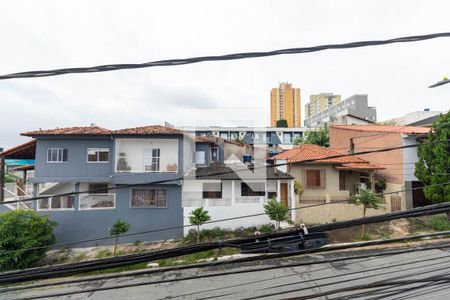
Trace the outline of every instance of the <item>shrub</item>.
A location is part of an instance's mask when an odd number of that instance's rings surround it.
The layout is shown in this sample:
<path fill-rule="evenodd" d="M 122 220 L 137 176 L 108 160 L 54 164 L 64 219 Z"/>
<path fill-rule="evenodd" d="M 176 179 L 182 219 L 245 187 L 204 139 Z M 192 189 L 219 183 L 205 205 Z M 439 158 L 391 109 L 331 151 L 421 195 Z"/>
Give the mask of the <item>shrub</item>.
<path fill-rule="evenodd" d="M 37 213 L 31 210 L 18 210 L 0 214 L 0 270 L 5 271 L 9 270 L 26 268 L 31 266 L 44 257 L 48 247 L 55 243 L 55 237 L 53 233 L 56 222 L 49 220 L 47 216 L 41 216 Z M 44 248 L 20 251 L 13 251 L 16 250 L 30 248 L 35 248 L 37 247 L 44 247 Z"/>
<path fill-rule="evenodd" d="M 119 220 L 118 219 L 113 225 L 110 231 L 111 236 L 114 236 L 115 238 L 114 250 L 113 254 L 115 257 L 117 248 L 118 240 L 119 235 L 126 233 L 129 230 L 130 226 L 127 222 Z"/>
<path fill-rule="evenodd" d="M 448 221 L 447 217 L 443 216 L 434 216 L 433 218 L 432 216 L 428 222 L 428 223 L 431 228 L 438 231 L 446 231 L 450 230 L 450 221 Z"/>
<path fill-rule="evenodd" d="M 271 232 L 273 232 L 273 226 L 270 224 L 267 224 L 260 226 L 258 230 L 259 231 L 263 234 L 273 233 Z"/>
<path fill-rule="evenodd" d="M 277 225 L 277 230 L 278 228 L 279 230 L 281 221 L 284 221 L 288 219 L 288 213 L 289 209 L 286 205 L 282 203 L 277 201 L 277 200 L 274 196 L 273 198 L 269 200 L 265 205 L 264 203 L 264 208 L 265 212 L 271 220 L 276 221 Z"/>
<path fill-rule="evenodd" d="M 199 243 L 200 239 L 200 226 L 211 219 L 208 213 L 209 212 L 205 210 L 204 211 L 203 206 L 192 211 L 189 216 L 189 220 L 190 224 L 198 226 L 197 227 L 197 243 Z"/>

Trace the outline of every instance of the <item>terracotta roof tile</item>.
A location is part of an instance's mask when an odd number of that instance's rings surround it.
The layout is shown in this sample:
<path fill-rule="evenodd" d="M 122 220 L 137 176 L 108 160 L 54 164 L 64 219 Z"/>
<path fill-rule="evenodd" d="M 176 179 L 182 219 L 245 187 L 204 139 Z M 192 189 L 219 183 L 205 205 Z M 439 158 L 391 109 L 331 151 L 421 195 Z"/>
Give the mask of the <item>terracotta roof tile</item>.
<path fill-rule="evenodd" d="M 302 144 L 292 149 L 279 154 L 273 157 L 274 159 L 281 160 L 288 160 L 288 162 L 301 162 L 303 161 L 308 162 L 311 160 L 316 160 L 310 163 L 323 164 L 334 164 L 357 163 L 368 163 L 367 161 L 355 156 L 342 156 L 344 157 L 327 158 L 330 157 L 339 156 L 343 154 L 317 145 L 309 144 Z"/>
<path fill-rule="evenodd" d="M 33 139 L 25 143 L 18 145 L 3 152 L 0 152 L 0 157 L 3 157 L 7 159 L 35 159 L 35 157 L 36 147 L 37 143 L 35 139 Z"/>
<path fill-rule="evenodd" d="M 112 132 L 110 130 L 97 126 L 86 126 L 82 127 L 72 127 L 60 128 L 44 130 L 40 130 L 32 131 L 21 133 L 21 135 L 26 136 L 60 136 L 58 135 L 65 136 L 75 136 L 86 135 L 91 136 L 104 135 L 108 135 Z"/>
<path fill-rule="evenodd" d="M 375 165 L 363 163 L 349 163 L 347 164 L 343 164 L 339 166 L 336 166 L 336 169 L 353 170 L 381 170 L 386 168 Z"/>
<path fill-rule="evenodd" d="M 112 134 L 119 135 L 184 135 L 183 131 L 171 127 L 167 127 L 159 125 L 154 125 L 150 126 L 147 126 L 131 128 L 116 130 L 112 131 Z"/>
<path fill-rule="evenodd" d="M 413 126 L 401 126 L 379 125 L 332 125 L 331 128 L 359 131 L 366 132 L 391 133 L 412 134 L 425 134 L 429 132 L 430 128 L 421 127 Z"/>
<path fill-rule="evenodd" d="M 195 140 L 196 143 L 205 143 L 218 144 L 218 139 L 217 137 L 209 136 L 195 136 L 194 140 Z"/>
<path fill-rule="evenodd" d="M 195 179 L 214 180 L 240 180 L 245 179 L 245 173 L 240 172 L 236 173 L 233 169 L 228 166 L 224 164 L 211 164 L 210 166 L 197 168 L 194 172 L 195 172 Z M 259 168 L 265 168 L 266 170 L 265 175 L 255 172 L 253 176 L 257 177 L 255 178 L 253 177 L 249 179 L 258 179 L 262 180 L 266 179 L 270 180 L 281 179 L 292 179 L 294 178 L 290 175 L 275 169 L 274 167 L 266 166 L 262 166 Z M 237 170 L 245 170 L 248 168 L 244 165 L 237 166 Z M 258 177 L 258 175 L 262 175 L 262 177 Z"/>

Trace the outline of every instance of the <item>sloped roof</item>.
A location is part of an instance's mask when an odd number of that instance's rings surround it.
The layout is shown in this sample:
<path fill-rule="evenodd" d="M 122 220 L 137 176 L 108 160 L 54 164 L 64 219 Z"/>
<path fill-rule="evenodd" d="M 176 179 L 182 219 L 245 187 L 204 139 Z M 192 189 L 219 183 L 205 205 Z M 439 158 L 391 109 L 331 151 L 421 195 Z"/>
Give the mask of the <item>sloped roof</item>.
<path fill-rule="evenodd" d="M 341 129 L 345 130 L 349 130 L 365 132 L 389 133 L 413 134 L 424 134 L 429 132 L 431 128 L 427 128 L 415 126 L 402 126 L 398 125 L 394 126 L 390 125 L 332 125 L 331 128 Z"/>
<path fill-rule="evenodd" d="M 218 143 L 218 138 L 213 136 L 195 136 L 194 141 L 197 143 L 208 143 L 217 145 Z"/>
<path fill-rule="evenodd" d="M 111 134 L 118 135 L 184 135 L 184 131 L 170 127 L 163 126 L 159 125 L 152 125 L 150 126 L 146 126 L 116 130 L 112 131 Z"/>
<path fill-rule="evenodd" d="M 35 159 L 36 148 L 36 144 L 37 144 L 35 139 L 32 139 L 32 140 L 9 149 L 4 151 L 0 153 L 0 157 L 4 157 L 6 159 Z"/>
<path fill-rule="evenodd" d="M 232 168 L 224 164 L 213 164 L 206 167 L 197 168 L 195 171 L 195 179 L 218 180 L 241 180 L 245 177 L 244 173 L 240 174 L 235 172 Z M 256 178 L 252 177 L 251 179 L 260 179 L 262 180 L 267 179 L 271 180 L 282 179 L 293 179 L 293 177 L 276 169 L 276 168 L 269 166 L 260 166 L 266 169 L 266 177 L 257 178 L 259 172 L 255 172 Z M 245 170 L 246 166 L 244 165 L 240 165 L 237 170 Z"/>
<path fill-rule="evenodd" d="M 378 165 L 373 165 L 366 163 L 350 163 L 348 164 L 344 164 L 337 166 L 336 165 L 336 169 L 349 170 L 378 170 L 385 169 L 384 167 L 376 166 Z"/>
<path fill-rule="evenodd" d="M 284 152 L 283 152 L 273 157 L 273 159 L 282 160 L 288 160 L 288 162 L 307 162 L 319 164 L 335 164 L 358 163 L 369 163 L 367 161 L 355 156 L 342 156 L 343 154 L 317 145 L 309 144 L 302 144 L 292 149 Z"/>
<path fill-rule="evenodd" d="M 43 136 L 89 136 L 108 135 L 112 132 L 107 129 L 97 126 L 82 126 L 80 127 L 72 127 L 60 128 L 44 130 L 40 130 L 32 131 L 21 133 L 21 135 L 26 136 L 34 137 Z"/>

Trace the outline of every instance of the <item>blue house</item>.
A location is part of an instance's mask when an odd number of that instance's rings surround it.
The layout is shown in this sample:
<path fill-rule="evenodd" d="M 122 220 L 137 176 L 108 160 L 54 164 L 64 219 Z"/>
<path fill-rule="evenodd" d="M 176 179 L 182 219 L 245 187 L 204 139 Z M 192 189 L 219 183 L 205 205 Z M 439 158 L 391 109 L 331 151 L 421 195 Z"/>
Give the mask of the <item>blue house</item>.
<path fill-rule="evenodd" d="M 195 150 L 194 140 L 177 129 L 161 126 L 149 126 L 112 131 L 96 126 L 32 131 L 21 134 L 36 139 L 35 168 L 34 177 L 29 179 L 33 184 L 33 196 L 49 196 L 34 203 L 34 209 L 59 223 L 55 230 L 58 243 L 64 243 L 107 236 L 111 225 L 119 219 L 130 223 L 130 232 L 137 232 L 183 225 L 182 192 L 182 175 L 194 168 L 193 157 Z M 122 238 L 121 242 L 132 242 L 136 240 L 153 240 L 177 238 L 183 235 L 183 228 L 176 229 L 127 237 Z M 91 192 L 65 196 L 51 196 L 59 194 L 81 191 Z M 101 240 L 95 244 L 110 244 L 111 240 Z M 166 181 L 155 185 L 151 182 Z"/>

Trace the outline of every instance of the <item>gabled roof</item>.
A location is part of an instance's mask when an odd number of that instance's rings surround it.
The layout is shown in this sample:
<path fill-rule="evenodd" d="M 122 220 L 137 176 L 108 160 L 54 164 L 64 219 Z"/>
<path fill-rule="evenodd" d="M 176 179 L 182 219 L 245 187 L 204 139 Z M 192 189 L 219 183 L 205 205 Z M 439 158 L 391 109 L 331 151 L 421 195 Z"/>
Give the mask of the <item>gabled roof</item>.
<path fill-rule="evenodd" d="M 195 179 L 214 180 L 240 180 L 245 179 L 245 172 L 240 173 L 239 171 L 237 173 L 230 167 L 224 164 L 211 164 L 210 166 L 198 168 L 195 171 Z M 262 180 L 266 179 L 270 180 L 283 179 L 293 179 L 293 177 L 276 169 L 276 168 L 269 166 L 260 166 L 259 168 L 266 168 L 266 177 L 258 178 L 248 178 L 251 179 L 258 179 Z M 248 168 L 243 164 L 241 164 L 236 167 L 237 170 L 246 170 Z M 255 176 L 258 176 L 258 172 L 254 172 Z"/>
<path fill-rule="evenodd" d="M 273 159 L 282 160 L 286 160 L 289 162 L 307 162 L 319 164 L 335 164 L 358 163 L 369 163 L 362 159 L 355 156 L 341 156 L 344 154 L 317 145 L 311 144 L 302 144 L 292 149 L 284 152 L 283 152 L 273 157 Z"/>
<path fill-rule="evenodd" d="M 429 132 L 430 128 L 419 127 L 415 126 L 404 126 L 396 125 L 398 126 L 388 125 L 332 125 L 331 128 L 341 129 L 345 130 L 349 130 L 365 132 L 389 133 L 412 134 L 424 134 Z"/>
<path fill-rule="evenodd" d="M 37 144 L 35 139 L 32 139 L 32 140 L 9 149 L 5 151 L 0 153 L 0 157 L 4 157 L 6 159 L 35 159 L 36 148 L 36 144 Z"/>
<path fill-rule="evenodd" d="M 97 126 L 83 126 L 81 127 L 72 127 L 60 128 L 44 130 L 40 130 L 32 131 L 21 133 L 21 135 L 26 136 L 34 137 L 45 136 L 89 136 L 108 135 L 112 132 L 107 129 Z"/>
<path fill-rule="evenodd" d="M 150 125 L 152 126 L 147 126 L 123 129 L 111 131 L 111 134 L 116 135 L 182 135 L 185 133 L 184 132 L 178 129 L 172 128 L 174 127 L 169 127 L 158 125 Z"/>

